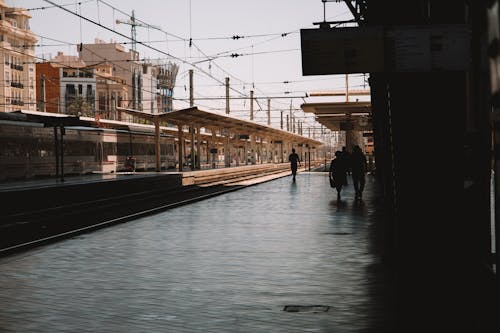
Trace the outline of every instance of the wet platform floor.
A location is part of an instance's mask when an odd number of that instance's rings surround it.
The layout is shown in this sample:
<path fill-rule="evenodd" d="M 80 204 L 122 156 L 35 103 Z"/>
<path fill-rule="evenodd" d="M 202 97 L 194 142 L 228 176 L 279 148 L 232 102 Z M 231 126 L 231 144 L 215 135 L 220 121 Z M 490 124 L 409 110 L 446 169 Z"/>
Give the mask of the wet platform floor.
<path fill-rule="evenodd" d="M 288 176 L 150 216 L 0 259 L 0 332 L 387 332 L 388 283 L 381 270 L 375 226 L 380 216 L 377 210 L 373 180 L 369 176 L 363 202 L 355 203 L 352 185 L 346 188 L 341 202 L 337 202 L 335 191 L 330 187 L 326 173 L 300 173 L 295 184 Z M 304 306 L 321 305 L 326 312 L 316 312 L 306 307 L 300 312 L 284 312 L 285 306 Z"/>

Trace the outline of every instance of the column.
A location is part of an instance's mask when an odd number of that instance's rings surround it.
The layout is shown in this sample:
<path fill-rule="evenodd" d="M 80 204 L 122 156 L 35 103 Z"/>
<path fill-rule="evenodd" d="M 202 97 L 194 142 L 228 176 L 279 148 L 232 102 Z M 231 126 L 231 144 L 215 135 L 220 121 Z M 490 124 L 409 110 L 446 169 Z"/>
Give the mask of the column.
<path fill-rule="evenodd" d="M 159 117 L 154 117 L 155 133 L 155 149 L 156 167 L 156 171 L 159 172 L 161 171 L 161 155 L 160 136 L 160 126 Z"/>
<path fill-rule="evenodd" d="M 197 154 L 196 155 L 195 144 L 195 128 L 196 127 L 192 126 L 188 129 L 190 130 L 191 150 L 191 157 L 190 166 L 191 170 L 194 170 L 195 168 L 195 158 Z"/>
<path fill-rule="evenodd" d="M 197 137 L 197 142 L 196 167 L 199 171 L 201 168 L 201 155 L 202 157 L 201 150 L 201 140 L 202 142 L 201 133 L 201 129 L 200 127 L 196 127 Z"/>
<path fill-rule="evenodd" d="M 213 127 L 211 130 L 212 134 L 212 149 L 213 149 L 211 153 L 212 157 L 212 168 L 214 168 L 214 170 L 217 166 L 218 152 L 218 144 L 216 136 L 216 131 Z"/>
<path fill-rule="evenodd" d="M 179 165 L 178 168 L 179 172 L 182 172 L 183 170 L 183 158 L 184 148 L 183 150 L 184 144 L 184 140 L 183 136 L 182 125 L 178 125 L 178 161 Z"/>

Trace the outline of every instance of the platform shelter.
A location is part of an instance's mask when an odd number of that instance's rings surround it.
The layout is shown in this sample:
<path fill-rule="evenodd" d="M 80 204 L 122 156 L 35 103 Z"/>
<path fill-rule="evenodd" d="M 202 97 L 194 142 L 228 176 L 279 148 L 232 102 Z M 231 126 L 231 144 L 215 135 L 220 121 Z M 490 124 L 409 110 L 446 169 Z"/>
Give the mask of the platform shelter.
<path fill-rule="evenodd" d="M 317 149 L 323 142 L 311 138 L 254 122 L 201 110 L 197 106 L 184 109 L 156 114 L 150 114 L 131 109 L 117 108 L 118 111 L 153 122 L 156 129 L 156 158 L 158 171 L 160 166 L 159 139 L 161 130 L 168 132 L 173 131 L 174 125 L 177 132 L 179 171 L 182 171 L 188 144 L 191 150 L 199 157 L 194 159 L 195 163 L 191 163 L 191 169 L 200 169 L 202 159 L 214 168 L 219 155 L 223 155 L 224 164 L 227 168 L 232 165 L 287 162 L 287 157 L 293 147 L 303 160 L 315 160 L 317 156 Z"/>
<path fill-rule="evenodd" d="M 317 121 L 324 126 L 332 131 L 345 131 L 346 137 L 346 147 L 351 151 L 353 145 L 357 145 L 362 146 L 362 134 L 366 131 L 372 131 L 371 116 L 371 102 L 367 101 L 348 101 L 344 102 L 310 103 L 301 104 L 301 108 L 305 113 L 314 113 Z"/>

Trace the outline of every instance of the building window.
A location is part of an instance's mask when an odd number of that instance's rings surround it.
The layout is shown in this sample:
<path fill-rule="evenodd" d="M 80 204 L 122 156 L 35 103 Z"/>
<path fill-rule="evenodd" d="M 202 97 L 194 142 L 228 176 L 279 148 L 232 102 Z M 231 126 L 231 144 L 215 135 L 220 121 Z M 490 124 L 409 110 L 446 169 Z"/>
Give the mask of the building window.
<path fill-rule="evenodd" d="M 87 85 L 86 93 L 86 97 L 87 103 L 94 105 L 94 99 L 93 94 L 92 85 Z"/>
<path fill-rule="evenodd" d="M 66 94 L 70 95 L 74 95 L 76 94 L 75 85 L 73 84 L 67 84 L 66 87 Z"/>
<path fill-rule="evenodd" d="M 98 104 L 98 108 L 100 111 L 104 111 L 106 106 L 106 98 L 104 94 L 100 93 L 99 95 Z"/>

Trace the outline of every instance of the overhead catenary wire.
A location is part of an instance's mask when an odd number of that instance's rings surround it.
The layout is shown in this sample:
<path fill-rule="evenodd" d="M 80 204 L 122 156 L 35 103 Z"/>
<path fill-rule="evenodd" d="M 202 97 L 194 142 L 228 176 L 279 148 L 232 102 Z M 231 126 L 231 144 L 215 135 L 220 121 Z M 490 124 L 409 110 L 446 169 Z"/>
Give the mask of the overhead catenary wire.
<path fill-rule="evenodd" d="M 216 81 L 222 84 L 222 80 L 218 79 L 195 64 L 192 63 L 163 51 L 149 45 L 143 42 L 136 42 L 139 44 L 152 50 L 170 57 L 178 61 L 191 66 Z M 128 36 L 97 22 L 96 21 L 74 12 L 66 8 L 61 7 L 52 1 L 48 0 L 43 0 L 55 6 L 56 6 L 65 11 L 71 14 L 81 18 L 106 30 L 131 40 L 131 37 Z M 246 95 L 232 87 L 230 89 L 237 92 L 242 95 Z"/>
<path fill-rule="evenodd" d="M 253 79 L 252 78 L 252 83 L 249 83 L 239 79 L 227 72 L 230 77 L 234 78 L 236 82 L 231 82 L 231 88 L 238 86 L 244 85 L 250 85 L 255 83 Z M 219 79 L 213 76 L 211 72 L 209 73 L 203 70 L 201 72 L 206 76 L 210 77 L 220 84 L 220 86 L 223 86 L 223 82 Z M 180 58 L 175 59 L 179 61 L 180 61 L 184 64 L 188 64 L 193 67 L 199 69 L 196 65 L 189 61 L 185 61 L 179 60 Z M 248 91 L 244 89 L 243 93 L 241 90 L 236 90 L 236 89 L 232 91 L 236 91 L 239 95 L 246 96 L 248 95 Z M 149 48 L 158 52 L 158 50 L 150 47 L 151 43 L 143 42 L 144 46 Z M 107 2 L 103 1 L 97 0 L 97 6 L 99 6 L 99 4 L 104 4 Z M 172 55 L 170 53 L 166 52 L 167 56 L 168 57 L 164 59 L 171 59 Z M 117 9 L 116 10 L 118 12 L 120 12 L 126 15 L 130 15 L 129 14 L 124 12 Z M 196 39 L 191 37 L 194 37 L 190 34 L 190 38 L 195 41 L 198 40 L 203 40 L 201 39 Z M 261 110 L 262 108 L 258 103 L 258 97 L 256 97 L 257 103 L 259 106 Z M 98 22 L 100 25 L 100 15 L 98 15 Z M 248 99 L 248 97 L 243 97 L 242 100 L 244 100 Z M 204 97 L 202 96 L 201 96 L 197 91 L 197 96 Z M 113 8 L 113 13 L 115 10 L 115 6 L 110 8 Z M 219 65 L 214 62 L 214 66 L 218 66 Z M 268 93 L 266 93 L 262 95 L 271 95 Z M 264 34 L 261 36 L 270 35 L 268 34 Z M 226 55 L 225 57 L 230 57 L 230 55 Z M 124 36 L 124 37 L 129 39 L 128 36 Z M 159 52 L 164 54 L 162 50 Z M 234 98 L 232 97 L 229 99 L 233 100 Z M 224 69 L 220 67 L 221 70 L 226 70 Z M 286 98 L 290 98 L 290 96 L 285 96 L 287 97 Z M 299 98 L 303 98 L 303 96 L 301 97 L 296 97 Z M 55 7 L 59 7 L 56 4 Z M 274 36 L 278 38 L 278 35 Z M 201 49 L 199 53 L 202 53 Z M 198 100 L 200 99 L 198 98 L 194 97 Z M 262 83 L 257 83 L 258 85 Z M 257 89 L 255 90 L 259 90 L 261 89 Z M 281 98 L 285 98 L 285 97 L 281 97 Z M 278 104 L 280 104 L 279 101 Z M 148 44 L 150 45 L 145 45 Z M 274 105 L 274 100 L 273 103 Z"/>

